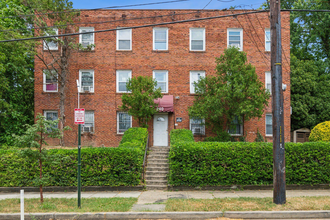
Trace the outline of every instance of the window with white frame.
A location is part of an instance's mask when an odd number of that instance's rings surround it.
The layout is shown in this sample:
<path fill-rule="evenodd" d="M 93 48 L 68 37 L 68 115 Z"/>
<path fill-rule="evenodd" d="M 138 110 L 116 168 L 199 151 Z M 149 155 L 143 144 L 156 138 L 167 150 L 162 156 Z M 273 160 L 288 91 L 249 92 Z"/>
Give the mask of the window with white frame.
<path fill-rule="evenodd" d="M 190 28 L 190 50 L 193 51 L 204 51 L 205 49 L 205 28 Z"/>
<path fill-rule="evenodd" d="M 132 50 L 132 29 L 125 29 L 123 30 L 117 30 L 117 50 Z M 119 27 L 118 29 L 120 29 Z"/>
<path fill-rule="evenodd" d="M 205 121 L 204 119 L 196 118 L 190 118 L 190 129 L 194 135 L 205 135 Z"/>
<path fill-rule="evenodd" d="M 54 121 L 58 119 L 58 112 L 56 111 L 44 111 L 44 115 L 46 119 L 47 120 Z M 57 128 L 58 126 L 59 125 L 54 125 L 54 128 Z M 49 131 L 51 131 L 51 129 L 46 129 Z"/>
<path fill-rule="evenodd" d="M 153 31 L 153 50 L 168 50 L 168 28 L 154 28 Z"/>
<path fill-rule="evenodd" d="M 266 123 L 266 136 L 271 136 L 273 135 L 272 120 L 272 114 L 266 114 L 266 121 L 265 119 Z"/>
<path fill-rule="evenodd" d="M 126 112 L 118 112 L 117 115 L 117 132 L 118 134 L 122 134 L 128 129 L 132 127 L 132 116 L 130 115 Z"/>
<path fill-rule="evenodd" d="M 270 94 L 272 93 L 271 84 L 271 72 L 265 72 L 265 84 L 266 90 L 268 90 Z"/>
<path fill-rule="evenodd" d="M 79 73 L 80 91 L 81 92 L 94 92 L 94 71 L 92 70 L 80 70 Z"/>
<path fill-rule="evenodd" d="M 164 93 L 168 93 L 168 71 L 164 70 L 156 70 L 154 71 L 153 72 L 153 77 L 157 82 L 156 90 L 157 88 L 161 88 L 161 92 Z"/>
<path fill-rule="evenodd" d="M 94 44 L 94 33 L 87 33 L 90 32 L 94 31 L 94 27 L 80 27 L 79 29 L 79 33 L 83 33 L 85 34 L 80 34 L 79 37 L 79 43 L 83 46 L 81 47 L 87 48 L 87 46 Z"/>
<path fill-rule="evenodd" d="M 117 70 L 116 72 L 117 88 L 117 92 L 128 92 L 126 85 L 129 80 L 132 76 L 132 71 L 130 70 Z"/>
<path fill-rule="evenodd" d="M 243 49 L 243 29 L 235 28 L 229 28 L 231 29 L 227 29 L 227 43 L 228 47 L 234 46 L 239 48 L 241 52 Z"/>
<path fill-rule="evenodd" d="M 271 34 L 270 29 L 265 29 L 265 51 L 271 51 Z"/>
<path fill-rule="evenodd" d="M 88 132 L 93 133 L 94 131 L 94 111 L 85 111 L 85 122 L 82 126 L 82 132 Z"/>
<path fill-rule="evenodd" d="M 43 49 L 46 50 L 58 50 L 58 43 L 55 41 L 59 38 L 56 37 L 54 38 L 47 38 L 44 40 L 43 41 Z M 59 29 L 55 28 L 52 30 L 46 31 L 45 34 L 46 36 L 57 35 L 58 35 L 58 30 Z"/>
<path fill-rule="evenodd" d="M 57 74 L 55 70 L 50 70 L 52 71 L 46 70 L 44 70 L 43 73 L 43 91 L 46 92 L 57 92 L 58 90 Z"/>
<path fill-rule="evenodd" d="M 190 71 L 190 93 L 193 94 L 195 93 L 195 83 L 197 83 L 200 79 L 205 77 L 205 71 Z"/>
<path fill-rule="evenodd" d="M 236 116 L 234 120 L 231 123 L 229 127 L 229 128 L 228 132 L 233 136 L 234 136 L 237 135 L 235 136 L 243 135 L 243 119 L 239 120 L 237 116 Z"/>

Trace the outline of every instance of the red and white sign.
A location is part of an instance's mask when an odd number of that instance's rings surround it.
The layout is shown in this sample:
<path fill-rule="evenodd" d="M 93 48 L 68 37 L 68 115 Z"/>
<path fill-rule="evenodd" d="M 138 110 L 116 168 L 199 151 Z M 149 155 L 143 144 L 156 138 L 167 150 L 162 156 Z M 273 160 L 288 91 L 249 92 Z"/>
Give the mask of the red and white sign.
<path fill-rule="evenodd" d="M 85 122 L 85 109 L 75 109 L 75 119 L 74 123 L 77 124 L 84 124 Z"/>

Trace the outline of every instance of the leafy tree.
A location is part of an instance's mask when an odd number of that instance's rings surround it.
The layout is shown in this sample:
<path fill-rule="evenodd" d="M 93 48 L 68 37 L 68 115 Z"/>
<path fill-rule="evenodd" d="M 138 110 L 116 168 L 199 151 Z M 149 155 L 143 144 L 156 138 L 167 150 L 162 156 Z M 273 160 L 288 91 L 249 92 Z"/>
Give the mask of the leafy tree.
<path fill-rule="evenodd" d="M 233 121 L 236 117 L 240 120 L 248 120 L 255 117 L 261 117 L 263 113 L 264 107 L 268 104 L 269 94 L 255 72 L 255 67 L 248 63 L 247 60 L 246 53 L 239 51 L 239 49 L 235 47 L 230 47 L 224 51 L 223 55 L 216 59 L 217 67 L 216 66 L 217 76 L 210 76 L 203 78 L 194 84 L 196 88 L 195 92 L 197 95 L 195 98 L 194 104 L 189 109 L 189 113 L 191 117 L 205 118 L 206 125 L 212 127 L 214 132 L 220 132 L 223 130 L 228 130 L 231 121 Z"/>
<path fill-rule="evenodd" d="M 33 70 L 34 58 L 32 53 L 34 46 L 33 42 L 29 41 L 25 42 L 16 42 L 0 43 L 0 144 L 7 143 L 5 144 L 12 145 L 13 141 L 12 136 L 13 133 L 20 134 L 23 132 L 23 124 L 33 124 L 34 112 L 34 104 L 33 100 L 34 96 L 34 85 Z M 29 8 L 22 4 L 20 0 L 2 0 L 0 3 L 0 12 L 1 16 L 9 18 L 0 19 L 0 40 L 15 39 L 30 37 L 32 36 L 32 30 L 28 28 L 29 18 L 18 17 L 17 14 L 24 14 L 29 12 Z"/>
<path fill-rule="evenodd" d="M 154 103 L 154 100 L 162 97 L 161 89 L 159 88 L 156 89 L 157 83 L 155 80 L 150 77 L 145 77 L 139 76 L 129 80 L 126 86 L 129 92 L 122 95 L 122 106 L 119 107 L 123 110 L 126 111 L 136 119 L 137 119 L 140 127 L 148 127 L 148 122 L 154 114 L 158 112 L 157 107 L 158 105 Z"/>
<path fill-rule="evenodd" d="M 45 140 L 47 137 L 54 138 L 61 138 L 63 135 L 63 130 L 57 128 L 57 124 L 58 126 L 59 119 L 53 121 L 47 120 L 42 114 L 38 114 L 36 118 L 37 120 L 35 124 L 31 125 L 25 125 L 26 130 L 22 136 L 14 135 L 15 141 L 17 147 L 26 148 L 22 152 L 23 156 L 29 157 L 39 161 L 39 176 L 34 180 L 34 184 L 40 187 L 40 202 L 43 203 L 43 193 L 42 186 L 49 182 L 50 177 L 42 173 L 43 162 L 57 163 L 62 159 L 55 155 L 49 155 L 43 146 L 47 144 Z M 70 129 L 69 127 L 65 127 L 64 130 Z M 35 147 L 37 151 L 32 150 Z"/>

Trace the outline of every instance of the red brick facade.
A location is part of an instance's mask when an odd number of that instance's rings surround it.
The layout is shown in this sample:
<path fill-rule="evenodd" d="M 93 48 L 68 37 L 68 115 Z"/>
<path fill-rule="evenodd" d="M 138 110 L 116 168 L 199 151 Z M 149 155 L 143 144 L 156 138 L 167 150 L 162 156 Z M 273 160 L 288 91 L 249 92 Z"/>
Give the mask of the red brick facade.
<path fill-rule="evenodd" d="M 190 71 L 205 71 L 207 76 L 215 74 L 215 57 L 219 57 L 227 46 L 227 28 L 243 28 L 243 50 L 247 53 L 248 61 L 254 65 L 261 81 L 265 83 L 265 72 L 270 70 L 270 52 L 265 52 L 265 29 L 270 28 L 269 13 L 260 13 L 238 16 L 160 26 L 168 28 L 168 51 L 153 51 L 153 27 L 132 29 L 132 51 L 121 51 L 116 49 L 116 31 L 95 33 L 94 37 L 95 49 L 89 52 L 75 51 L 70 58 L 68 88 L 66 92 L 65 113 L 66 124 L 73 129 L 65 133 L 66 145 L 72 146 L 77 144 L 77 127 L 74 123 L 74 110 L 77 106 L 77 96 L 76 79 L 79 79 L 79 70 L 94 70 L 94 93 L 81 93 L 80 107 L 94 111 L 94 132 L 82 134 L 82 145 L 117 147 L 122 135 L 117 134 L 117 113 L 121 104 L 121 93 L 116 93 L 116 70 L 132 70 L 132 77 L 143 76 L 153 76 L 153 70 L 168 70 L 168 91 L 165 95 L 172 95 L 180 99 L 174 99 L 174 112 L 169 114 L 168 131 L 175 128 L 184 128 L 189 129 L 189 118 L 187 108 L 194 102 L 194 95 L 190 94 Z M 100 10 L 94 11 L 82 10 L 78 27 L 94 27 L 95 31 L 120 27 L 128 27 L 223 15 L 246 12 L 239 10 L 228 11 L 208 10 L 200 12 L 193 10 Z M 281 12 L 282 21 L 283 69 L 283 83 L 288 86 L 284 94 L 284 109 L 285 141 L 290 141 L 290 25 L 289 12 Z M 50 110 L 59 111 L 59 93 L 43 92 L 43 63 L 36 57 L 35 62 L 35 114 Z M 265 113 L 272 113 L 271 102 L 270 102 L 262 118 L 244 122 L 244 134 L 247 134 L 247 141 L 255 140 L 257 129 L 265 138 Z M 190 28 L 205 28 L 205 51 L 190 51 Z M 153 144 L 153 119 L 149 124 L 150 143 Z M 174 122 L 177 117 L 182 118 L 182 122 Z M 49 53 L 40 47 L 40 53 Z M 267 141 L 272 141 L 272 137 L 266 137 Z M 204 138 L 196 136 L 196 141 Z M 211 135 L 208 129 L 205 136 Z M 133 121 L 133 127 L 138 125 Z M 148 17 L 143 19 L 137 18 Z"/>

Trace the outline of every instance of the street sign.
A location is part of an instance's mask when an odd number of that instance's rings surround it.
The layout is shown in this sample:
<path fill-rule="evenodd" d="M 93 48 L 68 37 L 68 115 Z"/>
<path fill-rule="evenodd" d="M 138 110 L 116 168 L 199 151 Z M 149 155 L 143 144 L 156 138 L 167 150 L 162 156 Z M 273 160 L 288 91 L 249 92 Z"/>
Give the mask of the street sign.
<path fill-rule="evenodd" d="M 75 119 L 74 123 L 77 124 L 84 124 L 85 122 L 85 109 L 75 109 Z"/>

